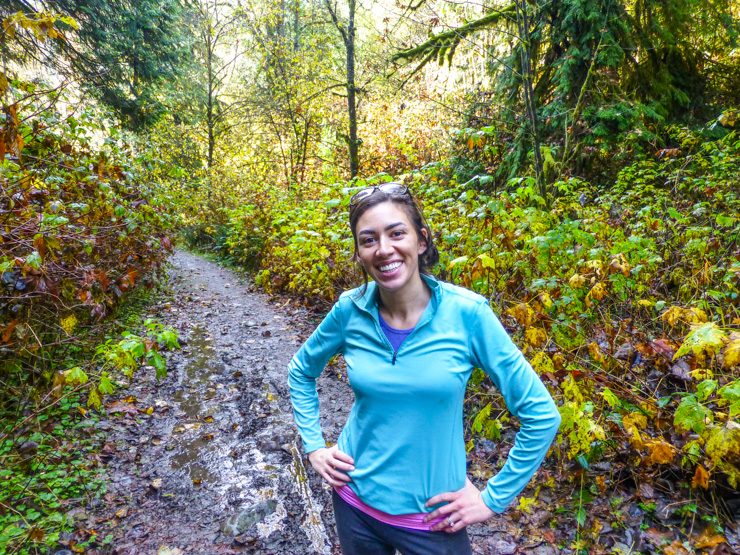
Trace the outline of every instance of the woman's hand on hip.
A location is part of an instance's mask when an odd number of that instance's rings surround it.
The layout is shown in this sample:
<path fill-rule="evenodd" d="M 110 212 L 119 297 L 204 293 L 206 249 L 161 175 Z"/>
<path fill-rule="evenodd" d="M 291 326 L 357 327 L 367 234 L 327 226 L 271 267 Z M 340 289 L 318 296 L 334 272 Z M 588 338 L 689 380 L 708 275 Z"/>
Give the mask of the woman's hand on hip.
<path fill-rule="evenodd" d="M 328 483 L 332 486 L 341 486 L 352 480 L 345 472 L 354 471 L 354 461 L 350 456 L 343 452 L 341 452 L 336 445 L 329 448 L 320 448 L 311 452 L 308 456 L 310 462 L 313 467 L 323 478 Z"/>
<path fill-rule="evenodd" d="M 467 478 L 465 485 L 462 489 L 452 492 L 448 492 L 436 495 L 429 499 L 425 505 L 432 506 L 444 502 L 448 502 L 426 516 L 425 521 L 430 521 L 444 516 L 444 520 L 430 528 L 434 531 L 444 531 L 450 533 L 456 532 L 471 524 L 482 522 L 490 518 L 495 514 L 483 501 L 481 493 Z"/>

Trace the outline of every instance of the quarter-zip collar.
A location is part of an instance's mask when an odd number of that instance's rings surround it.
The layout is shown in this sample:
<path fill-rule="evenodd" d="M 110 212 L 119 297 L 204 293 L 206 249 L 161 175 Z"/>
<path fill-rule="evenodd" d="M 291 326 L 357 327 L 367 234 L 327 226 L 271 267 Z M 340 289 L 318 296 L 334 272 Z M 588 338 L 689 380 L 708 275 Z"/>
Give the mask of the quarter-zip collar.
<path fill-rule="evenodd" d="M 350 297 L 356 306 L 360 309 L 371 314 L 377 321 L 377 311 L 379 304 L 378 300 L 379 292 L 376 282 L 369 282 L 363 296 L 358 296 L 359 288 L 350 292 Z M 433 276 L 424 274 L 419 274 L 431 291 L 430 305 L 424 312 L 417 326 L 420 326 L 433 316 L 438 307 L 441 295 L 441 288 L 439 283 Z"/>
<path fill-rule="evenodd" d="M 394 366 L 398 355 L 398 351 L 393 351 L 390 343 L 382 331 L 379 322 L 379 305 L 378 301 L 379 291 L 375 282 L 369 282 L 363 296 L 356 295 L 359 290 L 355 290 L 349 294 L 352 301 L 359 309 L 367 314 L 373 319 L 377 331 L 382 340 L 389 348 L 392 355 L 391 361 Z M 408 342 L 416 333 L 418 329 L 428 323 L 434 316 L 438 308 L 441 297 L 441 287 L 438 281 L 432 276 L 420 274 L 424 281 L 430 289 L 431 295 L 429 303 L 415 327 L 414 330 L 401 347 L 404 347 Z"/>

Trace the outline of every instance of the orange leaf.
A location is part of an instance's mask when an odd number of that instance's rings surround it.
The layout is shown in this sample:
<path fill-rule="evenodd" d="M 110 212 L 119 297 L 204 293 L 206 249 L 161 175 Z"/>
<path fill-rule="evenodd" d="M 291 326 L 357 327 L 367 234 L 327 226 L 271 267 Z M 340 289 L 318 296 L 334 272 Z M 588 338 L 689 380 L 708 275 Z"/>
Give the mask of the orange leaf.
<path fill-rule="evenodd" d="M 17 319 L 10 322 L 5 328 L 2 333 L 2 340 L 4 343 L 8 343 L 12 334 L 12 333 L 18 324 L 18 320 Z"/>
<path fill-rule="evenodd" d="M 676 539 L 670 545 L 663 547 L 663 555 L 689 555 L 690 552 L 685 548 L 680 540 Z"/>
<path fill-rule="evenodd" d="M 646 440 L 643 445 L 648 451 L 648 456 L 644 459 L 647 465 L 662 464 L 666 464 L 670 463 L 674 460 L 676 451 L 674 447 L 668 443 L 660 439 Z"/>
<path fill-rule="evenodd" d="M 710 526 L 705 529 L 695 540 L 694 548 L 701 549 L 715 547 L 723 543 L 726 543 L 726 539 L 723 535 L 719 534 L 712 534 L 712 527 Z"/>
<path fill-rule="evenodd" d="M 697 488 L 708 489 L 709 483 L 710 474 L 706 471 L 702 465 L 698 465 L 693 476 L 691 486 L 696 489 Z"/>

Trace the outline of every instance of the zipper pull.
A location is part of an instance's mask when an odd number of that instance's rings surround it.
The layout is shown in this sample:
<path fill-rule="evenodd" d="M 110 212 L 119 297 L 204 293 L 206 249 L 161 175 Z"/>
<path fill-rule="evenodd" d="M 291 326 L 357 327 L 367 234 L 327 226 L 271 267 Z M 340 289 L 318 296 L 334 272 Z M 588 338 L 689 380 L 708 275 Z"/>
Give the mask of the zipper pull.
<path fill-rule="evenodd" d="M 397 351 L 394 351 L 392 359 L 392 365 L 395 365 L 397 357 Z"/>

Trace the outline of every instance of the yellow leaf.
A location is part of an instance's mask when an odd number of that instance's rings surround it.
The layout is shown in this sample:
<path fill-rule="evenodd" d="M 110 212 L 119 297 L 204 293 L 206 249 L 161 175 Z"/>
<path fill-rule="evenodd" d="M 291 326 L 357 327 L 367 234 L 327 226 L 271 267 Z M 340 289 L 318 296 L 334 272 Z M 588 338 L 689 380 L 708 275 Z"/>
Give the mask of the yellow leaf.
<path fill-rule="evenodd" d="M 554 372 L 554 366 L 552 361 L 548 355 L 540 350 L 532 359 L 531 364 L 538 374 L 540 375 Z"/>
<path fill-rule="evenodd" d="M 67 335 L 71 335 L 72 332 L 76 326 L 78 321 L 74 314 L 69 314 L 69 315 L 60 319 L 60 325 Z"/>
<path fill-rule="evenodd" d="M 626 258 L 622 252 L 617 255 L 610 262 L 610 268 L 613 274 L 617 272 L 621 273 L 627 278 L 630 274 L 630 266 Z"/>
<path fill-rule="evenodd" d="M 515 318 L 515 319 L 521 326 L 525 327 L 529 326 L 532 322 L 535 315 L 534 310 L 530 306 L 525 303 L 520 303 L 509 309 L 507 311 L 508 314 Z"/>
<path fill-rule="evenodd" d="M 518 510 L 522 511 L 522 512 L 530 514 L 532 510 L 532 506 L 536 503 L 536 497 L 532 497 L 528 498 L 529 497 L 520 496 L 518 503 Z"/>
<path fill-rule="evenodd" d="M 549 310 L 552 307 L 553 303 L 552 299 L 548 293 L 546 292 L 540 292 L 539 297 L 542 304 L 544 308 Z"/>
<path fill-rule="evenodd" d="M 644 442 L 643 445 L 648 451 L 648 455 L 644 460 L 648 465 L 661 464 L 667 464 L 672 462 L 675 458 L 676 450 L 673 446 L 661 439 L 652 439 Z"/>
<path fill-rule="evenodd" d="M 695 307 L 689 308 L 689 318 L 692 323 L 701 323 L 709 321 L 707 315 L 703 310 Z"/>
<path fill-rule="evenodd" d="M 582 275 L 578 274 L 574 274 L 569 280 L 569 284 L 572 288 L 576 289 L 581 288 L 586 284 L 586 278 Z"/>
<path fill-rule="evenodd" d="M 669 326 L 674 327 L 678 322 L 682 322 L 687 320 L 690 316 L 687 310 L 679 306 L 671 306 L 661 314 L 661 319 L 666 322 Z"/>
<path fill-rule="evenodd" d="M 689 372 L 690 376 L 695 379 L 700 380 L 712 379 L 714 376 L 713 370 L 706 368 L 697 368 Z"/>
<path fill-rule="evenodd" d="M 691 483 L 691 487 L 695 489 L 699 488 L 707 490 L 709 486 L 709 480 L 710 474 L 706 471 L 702 465 L 698 465 L 696 469 Z"/>
<path fill-rule="evenodd" d="M 607 289 L 603 282 L 600 282 L 593 286 L 588 295 L 597 300 L 603 299 L 608 293 Z"/>
<path fill-rule="evenodd" d="M 633 412 L 624 416 L 622 419 L 625 428 L 630 427 L 635 427 L 641 429 L 645 429 L 647 425 L 647 420 L 645 415 L 639 412 Z"/>
<path fill-rule="evenodd" d="M 591 357 L 594 361 L 602 365 L 606 360 L 597 343 L 591 342 L 588 346 L 588 350 Z"/>
<path fill-rule="evenodd" d="M 648 308 L 652 308 L 655 304 L 655 302 L 650 300 L 645 299 L 641 299 L 637 301 L 637 304 L 642 307 Z"/>
<path fill-rule="evenodd" d="M 732 332 L 729 338 L 729 342 L 723 353 L 724 360 L 723 365 L 724 368 L 731 368 L 740 365 L 740 332 Z"/>
<path fill-rule="evenodd" d="M 530 328 L 525 331 L 525 338 L 527 342 L 531 345 L 535 347 L 539 347 L 545 344 L 547 340 L 547 334 L 544 329 L 540 328 Z"/>
<path fill-rule="evenodd" d="M 634 412 L 623 416 L 622 421 L 625 429 L 629 435 L 629 440 L 632 445 L 639 448 L 643 446 L 643 441 L 639 431 L 641 429 L 645 429 L 647 422 L 645 415 L 638 412 Z"/>
<path fill-rule="evenodd" d="M 595 272 L 599 276 L 601 276 L 603 272 L 603 262 L 600 260 L 590 260 L 585 263 L 585 267 L 589 270 Z"/>
<path fill-rule="evenodd" d="M 89 391 L 87 405 L 96 409 L 100 409 L 101 405 L 101 401 L 100 396 L 96 388 L 91 388 Z"/>

